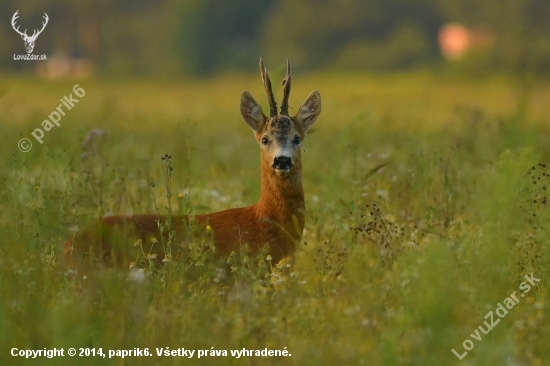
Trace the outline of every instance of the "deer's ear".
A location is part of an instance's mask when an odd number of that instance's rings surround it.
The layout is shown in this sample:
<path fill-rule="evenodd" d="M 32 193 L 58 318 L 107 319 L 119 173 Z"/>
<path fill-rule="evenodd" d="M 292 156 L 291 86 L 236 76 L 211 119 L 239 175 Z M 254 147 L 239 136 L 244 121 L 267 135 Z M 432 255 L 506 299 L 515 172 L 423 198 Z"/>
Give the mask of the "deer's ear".
<path fill-rule="evenodd" d="M 242 116 L 245 122 L 256 132 L 260 132 L 264 125 L 267 119 L 262 110 L 260 106 L 254 99 L 248 91 L 244 91 L 241 98 L 241 103 L 240 107 Z"/>
<path fill-rule="evenodd" d="M 320 93 L 315 90 L 310 94 L 306 100 L 302 105 L 299 110 L 296 116 L 296 120 L 300 123 L 306 132 L 314 123 L 320 114 L 321 112 L 321 100 Z"/>

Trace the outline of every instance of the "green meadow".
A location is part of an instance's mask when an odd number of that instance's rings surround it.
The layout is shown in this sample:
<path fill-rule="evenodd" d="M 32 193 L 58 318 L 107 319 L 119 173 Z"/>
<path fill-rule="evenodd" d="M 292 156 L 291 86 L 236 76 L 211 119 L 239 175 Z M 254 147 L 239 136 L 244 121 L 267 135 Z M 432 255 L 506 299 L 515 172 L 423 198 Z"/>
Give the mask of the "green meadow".
<path fill-rule="evenodd" d="M 546 200 L 550 183 L 550 88 L 546 81 L 491 77 L 480 80 L 424 73 L 390 75 L 306 73 L 295 69 L 290 105 L 295 111 L 314 88 L 321 92 L 323 112 L 303 144 L 303 179 L 307 210 L 305 232 L 294 259 L 277 264 L 236 252 L 223 260 L 228 264 L 220 267 L 207 237 L 176 243 L 188 253 L 180 260 L 137 268 L 100 269 L 84 278 L 68 268 L 63 256 L 63 244 L 75 231 L 108 214 L 160 213 L 204 213 L 254 204 L 259 195 L 259 148 L 238 110 L 242 90 L 249 90 L 267 111 L 267 101 L 259 75 L 224 75 L 208 79 L 51 81 L 4 77 L 0 81 L 0 231 L 0 364 L 7 365 L 429 365 L 549 365 L 550 326 L 550 216 Z M 31 135 L 70 92 L 77 83 L 86 93 L 38 143 Z M 10 355 L 14 350 L 64 349 L 65 357 L 27 359 Z M 267 350 L 287 350 L 288 356 L 231 356 L 231 350 Z M 157 355 L 157 348 L 196 350 L 193 358 Z M 146 350 L 153 356 L 109 357 L 109 350 Z M 101 350 L 107 356 L 69 357 L 67 349 Z M 167 183 L 161 156 L 172 155 L 172 176 Z M 278 102 L 283 69 L 272 72 Z M 26 137 L 34 144 L 29 152 L 20 152 L 17 141 Z"/>

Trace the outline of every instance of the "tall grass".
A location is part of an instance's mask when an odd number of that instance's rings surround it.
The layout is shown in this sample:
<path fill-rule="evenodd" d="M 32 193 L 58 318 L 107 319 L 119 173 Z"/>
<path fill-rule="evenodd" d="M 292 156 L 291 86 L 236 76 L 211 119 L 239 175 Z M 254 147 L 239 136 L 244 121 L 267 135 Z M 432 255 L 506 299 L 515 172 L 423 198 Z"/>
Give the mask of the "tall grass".
<path fill-rule="evenodd" d="M 0 222 L 2 234 L 0 249 L 0 363 L 5 364 L 78 364 L 149 365 L 192 364 L 401 365 L 459 364 L 451 349 L 464 353 L 463 341 L 470 338 L 475 346 L 460 362 L 466 365 L 546 365 L 550 359 L 548 287 L 550 228 L 543 186 L 548 187 L 550 167 L 536 164 L 550 162 L 548 118 L 545 111 L 549 96 L 542 85 L 527 91 L 504 79 L 469 82 L 442 80 L 426 75 L 373 76 L 359 75 L 297 75 L 290 105 L 296 108 L 313 88 L 321 91 L 324 110 L 312 133 L 305 139 L 303 158 L 307 212 L 305 232 L 294 261 L 273 264 L 271 271 L 237 252 L 226 259 L 229 271 L 206 254 L 210 238 L 194 238 L 184 244 L 189 256 L 160 268 L 104 270 L 84 279 L 74 275 L 63 260 L 62 246 L 71 233 L 105 214 L 160 213 L 205 213 L 254 203 L 259 194 L 259 152 L 250 130 L 240 118 L 238 104 L 241 91 L 248 88 L 260 101 L 265 100 L 258 77 L 223 77 L 207 81 L 155 82 L 81 81 L 86 94 L 70 112 L 26 154 L 17 150 L 17 140 L 30 134 L 72 89 L 73 83 L 9 79 L 0 81 L 0 133 L 2 137 L 0 169 Z M 149 349 L 156 356 L 107 359 L 92 357 L 23 360 L 9 355 L 12 348 L 27 349 L 60 348 Z M 157 357 L 155 347 L 201 350 L 288 349 L 290 357 L 211 357 L 189 360 L 177 357 Z M 541 279 L 495 327 L 478 342 L 471 337 L 488 312 L 514 292 L 529 273 Z M 170 185 L 166 185 L 164 154 L 172 155 Z M 87 136 L 94 127 L 102 130 Z"/>

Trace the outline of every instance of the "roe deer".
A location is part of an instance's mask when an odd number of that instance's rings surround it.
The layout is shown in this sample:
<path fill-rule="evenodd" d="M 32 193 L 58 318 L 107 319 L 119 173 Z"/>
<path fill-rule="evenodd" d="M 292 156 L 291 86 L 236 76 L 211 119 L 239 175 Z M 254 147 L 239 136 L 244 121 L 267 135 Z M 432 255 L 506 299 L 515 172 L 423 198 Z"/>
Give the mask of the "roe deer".
<path fill-rule="evenodd" d="M 172 230 L 176 233 L 175 240 L 181 239 L 192 224 L 213 230 L 215 250 L 224 253 L 239 250 L 243 244 L 248 244 L 251 253 L 257 252 L 265 246 L 274 263 L 294 253 L 297 245 L 301 239 L 305 220 L 305 206 L 302 179 L 301 144 L 308 130 L 317 119 L 321 111 L 321 99 L 318 91 L 311 92 L 294 117 L 290 117 L 288 104 L 291 87 L 291 66 L 287 59 L 286 77 L 283 82 L 284 93 L 279 115 L 272 90 L 271 83 L 261 57 L 260 66 L 263 83 L 268 96 L 270 118 L 266 117 L 260 106 L 247 90 L 242 93 L 240 108 L 242 116 L 252 130 L 261 150 L 261 191 L 259 201 L 253 206 L 231 209 L 214 213 L 190 216 L 171 216 Z M 123 230 L 126 238 L 154 241 L 160 234 L 158 221 L 166 226 L 168 217 L 149 213 L 148 215 L 116 216 L 105 217 L 92 227 L 79 232 L 65 244 L 65 255 L 76 269 L 91 250 L 102 260 L 115 260 L 118 250 L 124 251 L 126 247 L 133 247 L 130 240 L 116 241 L 113 236 L 116 231 Z M 156 259 L 162 261 L 164 257 L 164 246 L 159 239 L 152 249 Z M 163 235 L 167 236 L 166 229 Z"/>

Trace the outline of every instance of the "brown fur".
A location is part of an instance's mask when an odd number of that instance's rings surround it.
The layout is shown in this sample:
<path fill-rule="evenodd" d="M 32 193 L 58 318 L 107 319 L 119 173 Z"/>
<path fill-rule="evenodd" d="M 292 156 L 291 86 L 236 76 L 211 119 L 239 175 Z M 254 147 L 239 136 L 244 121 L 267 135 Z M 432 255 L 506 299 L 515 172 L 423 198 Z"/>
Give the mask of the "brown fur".
<path fill-rule="evenodd" d="M 172 222 L 178 244 L 190 235 L 208 235 L 207 226 L 212 230 L 217 251 L 225 254 L 240 250 L 246 243 L 253 255 L 266 246 L 274 264 L 284 258 L 293 254 L 301 238 L 305 222 L 305 206 L 302 182 L 302 165 L 299 145 L 292 145 L 292 139 L 298 135 L 302 140 L 320 112 L 320 94 L 314 90 L 310 95 L 295 117 L 281 116 L 274 116 L 268 119 L 248 92 L 244 92 L 241 101 L 241 112 L 246 122 L 254 131 L 255 137 L 261 147 L 261 192 L 259 200 L 254 206 L 235 208 L 210 214 L 191 216 L 172 216 Z M 166 225 L 167 217 L 157 215 L 134 215 L 132 216 L 111 216 L 103 218 L 95 225 L 78 233 L 71 239 L 66 242 L 64 251 L 73 268 L 82 267 L 88 257 L 96 257 L 103 262 L 121 265 L 128 265 L 130 260 L 135 258 L 136 249 L 132 244 L 134 240 L 141 238 L 145 252 L 155 254 L 155 259 L 161 261 L 165 254 L 164 242 L 169 238 L 164 229 L 165 240 L 161 240 L 158 221 Z M 275 155 L 282 147 L 291 152 L 293 167 L 288 171 L 278 171 L 272 167 Z M 262 146 L 261 140 L 267 136 L 274 142 L 269 146 Z M 283 119 L 286 136 L 281 136 L 280 123 Z M 152 244 L 152 237 L 157 239 L 156 244 Z M 198 229 L 198 233 L 189 229 Z M 291 123 L 289 128 L 286 119 Z"/>

